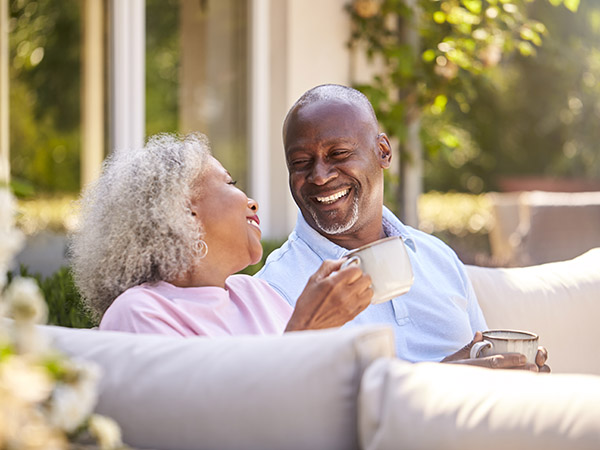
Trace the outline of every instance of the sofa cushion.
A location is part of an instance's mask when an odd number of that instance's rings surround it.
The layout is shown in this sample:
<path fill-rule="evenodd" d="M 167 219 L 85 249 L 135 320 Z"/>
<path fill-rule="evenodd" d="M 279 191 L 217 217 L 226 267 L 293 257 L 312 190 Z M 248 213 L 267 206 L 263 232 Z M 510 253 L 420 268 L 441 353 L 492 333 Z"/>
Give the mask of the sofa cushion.
<path fill-rule="evenodd" d="M 363 327 L 355 329 L 289 333 L 283 336 L 253 336 L 212 339 L 204 338 L 180 338 L 88 330 L 78 330 L 46 326 L 43 330 L 53 337 L 56 346 L 71 355 L 98 363 L 104 369 L 97 412 L 115 418 L 122 427 L 125 442 L 137 448 L 170 449 L 350 449 L 357 448 L 356 405 L 360 379 L 365 368 L 377 357 L 394 355 L 392 335 L 389 329 L 378 327 Z"/>
<path fill-rule="evenodd" d="M 600 442 L 600 377 L 589 375 L 561 374 L 540 374 L 522 371 L 492 370 L 469 366 L 433 363 L 410 364 L 396 359 L 382 358 L 369 367 L 364 375 L 359 396 L 359 430 L 362 448 L 368 450 L 399 448 L 408 449 L 484 449 L 488 450 L 529 449 L 559 450 L 570 449 L 597 449 Z"/>
<path fill-rule="evenodd" d="M 551 263 L 531 267 L 498 269 L 467 266 L 467 272 L 474 288 L 489 328 L 509 328 L 533 331 L 540 335 L 540 345 L 547 347 L 549 354 L 548 363 L 554 372 L 567 372 L 600 374 L 600 360 L 597 356 L 597 344 L 600 340 L 600 328 L 597 321 L 600 316 L 600 247 L 571 260 Z"/>

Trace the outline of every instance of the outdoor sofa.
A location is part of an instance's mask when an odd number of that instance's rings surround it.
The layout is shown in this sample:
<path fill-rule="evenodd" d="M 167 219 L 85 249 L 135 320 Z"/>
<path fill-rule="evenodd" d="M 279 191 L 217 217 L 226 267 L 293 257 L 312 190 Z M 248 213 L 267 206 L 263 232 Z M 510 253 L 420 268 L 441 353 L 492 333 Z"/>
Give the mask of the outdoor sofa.
<path fill-rule="evenodd" d="M 434 363 L 409 363 L 395 359 L 391 329 L 377 326 L 308 332 L 289 333 L 284 336 L 180 339 L 167 337 L 41 326 L 59 348 L 70 355 L 97 362 L 104 371 L 97 411 L 115 418 L 122 427 L 125 441 L 135 448 L 172 449 L 266 450 L 323 449 L 529 449 L 600 449 L 600 360 L 597 347 L 600 341 L 600 247 L 572 260 L 524 268 L 499 269 L 468 266 L 468 271 L 490 328 L 502 327 L 531 330 L 540 334 L 540 343 L 548 348 L 552 375 Z"/>

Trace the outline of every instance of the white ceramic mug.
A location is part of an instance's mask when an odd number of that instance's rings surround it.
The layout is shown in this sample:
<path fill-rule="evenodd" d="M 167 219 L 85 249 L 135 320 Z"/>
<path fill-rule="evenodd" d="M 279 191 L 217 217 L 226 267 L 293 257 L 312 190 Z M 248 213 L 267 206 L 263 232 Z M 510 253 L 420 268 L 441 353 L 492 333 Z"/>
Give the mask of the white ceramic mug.
<path fill-rule="evenodd" d="M 373 297 L 371 303 L 375 304 L 384 302 L 409 291 L 414 279 L 412 268 L 404 242 L 400 236 L 395 236 L 379 240 L 353 250 L 346 255 L 348 259 L 342 267 L 352 264 L 358 264 L 364 272 L 370 276 L 372 281 Z"/>
<path fill-rule="evenodd" d="M 470 351 L 470 357 L 474 358 L 490 356 L 505 353 L 519 353 L 525 355 L 528 363 L 535 363 L 536 356 L 538 348 L 538 335 L 534 333 L 526 331 L 502 329 L 495 329 L 482 332 L 484 340 L 473 345 Z"/>

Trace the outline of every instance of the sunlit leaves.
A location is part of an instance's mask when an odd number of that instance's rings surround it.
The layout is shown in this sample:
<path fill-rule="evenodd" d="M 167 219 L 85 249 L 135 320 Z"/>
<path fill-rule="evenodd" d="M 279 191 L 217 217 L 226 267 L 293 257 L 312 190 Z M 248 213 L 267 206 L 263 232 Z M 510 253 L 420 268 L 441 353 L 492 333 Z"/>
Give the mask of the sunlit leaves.
<path fill-rule="evenodd" d="M 480 0 L 463 0 L 463 2 L 462 2 L 467 10 L 472 13 L 476 15 L 480 14 L 482 10 L 482 1 Z"/>
<path fill-rule="evenodd" d="M 555 5 L 553 6 L 558 6 L 562 4 L 568 9 L 573 12 L 575 12 L 579 9 L 580 0 L 549 0 L 551 4 Z"/>
<path fill-rule="evenodd" d="M 385 66 L 380 76 L 379 84 L 381 89 L 408 89 L 414 92 L 424 110 L 433 104 L 441 92 L 451 101 L 471 79 L 498 65 L 503 57 L 516 50 L 522 55 L 534 55 L 536 47 L 542 45 L 546 28 L 542 23 L 527 16 L 527 4 L 534 0 L 416 0 L 418 6 L 413 11 L 404 0 L 355 0 L 348 9 L 353 18 L 354 29 L 352 40 L 366 44 L 368 57 L 382 56 Z M 408 28 L 416 26 L 419 48 L 411 47 L 414 37 L 407 41 Z M 549 0 L 561 4 L 576 9 L 579 0 Z M 432 109 L 438 111 L 438 105 Z"/>
<path fill-rule="evenodd" d="M 433 114 L 440 114 L 445 110 L 448 100 L 447 96 L 445 95 L 438 95 L 434 100 L 432 105 L 431 105 L 430 109 Z"/>

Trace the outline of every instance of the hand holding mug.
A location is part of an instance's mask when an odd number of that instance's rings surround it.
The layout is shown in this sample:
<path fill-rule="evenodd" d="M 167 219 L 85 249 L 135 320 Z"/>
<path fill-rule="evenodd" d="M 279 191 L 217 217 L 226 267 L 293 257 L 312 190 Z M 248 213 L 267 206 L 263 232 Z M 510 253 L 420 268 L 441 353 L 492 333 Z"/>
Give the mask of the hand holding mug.
<path fill-rule="evenodd" d="M 489 330 L 482 333 L 478 331 L 471 342 L 455 353 L 445 358 L 442 362 L 473 365 L 495 369 L 513 369 L 530 370 L 536 372 L 550 372 L 550 368 L 546 364 L 548 353 L 544 347 L 538 346 L 538 337 L 535 333 L 513 330 Z"/>

